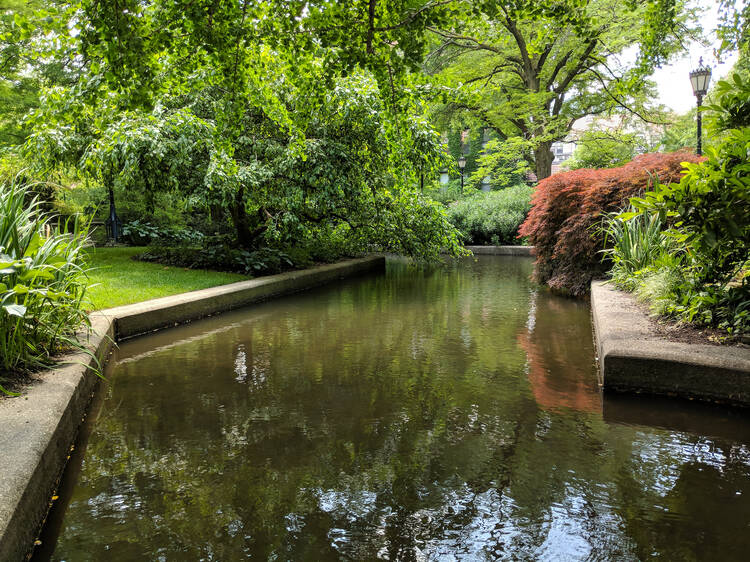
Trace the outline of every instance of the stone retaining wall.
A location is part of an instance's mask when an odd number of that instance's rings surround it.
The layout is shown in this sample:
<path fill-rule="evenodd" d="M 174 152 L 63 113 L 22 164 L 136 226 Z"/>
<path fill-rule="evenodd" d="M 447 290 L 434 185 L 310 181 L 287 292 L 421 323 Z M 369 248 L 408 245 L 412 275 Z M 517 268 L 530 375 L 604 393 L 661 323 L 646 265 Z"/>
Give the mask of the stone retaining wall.
<path fill-rule="evenodd" d="M 604 389 L 625 392 L 640 392 L 724 402 L 746 406 L 750 405 L 750 349 L 743 347 L 685 343 L 670 341 L 653 331 L 653 325 L 646 312 L 636 303 L 633 295 L 619 291 L 601 281 L 594 281 L 591 286 L 591 303 L 601 380 Z"/>
<path fill-rule="evenodd" d="M 476 255 L 502 255 L 525 256 L 533 256 L 534 246 L 466 246 L 466 248 L 472 251 Z"/>

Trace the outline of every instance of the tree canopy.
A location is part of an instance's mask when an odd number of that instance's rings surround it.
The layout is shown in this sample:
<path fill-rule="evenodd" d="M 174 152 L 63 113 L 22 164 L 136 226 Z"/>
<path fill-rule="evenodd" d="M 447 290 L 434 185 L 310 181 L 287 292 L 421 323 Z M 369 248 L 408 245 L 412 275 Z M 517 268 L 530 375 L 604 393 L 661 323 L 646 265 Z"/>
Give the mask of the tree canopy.
<path fill-rule="evenodd" d="M 490 174 L 497 189 L 517 182 L 531 166 L 540 179 L 550 173 L 550 144 L 564 136 L 578 117 L 621 109 L 648 118 L 648 72 L 681 47 L 680 36 L 691 29 L 693 13 L 678 0 L 510 0 L 467 3 L 456 0 L 369 0 L 361 2 L 271 0 L 267 2 L 200 0 L 79 0 L 21 4 L 8 0 L 0 40 L 10 45 L 2 54 L 33 53 L 5 65 L 3 78 L 16 89 L 22 76 L 36 80 L 24 107 L 33 117 L 23 122 L 20 109 L 12 109 L 19 139 L 29 137 L 25 152 L 44 168 L 65 166 L 98 183 L 136 194 L 179 193 L 188 208 L 199 209 L 231 230 L 237 244 L 245 248 L 302 236 L 337 236 L 355 241 L 354 247 L 384 247 L 425 256 L 459 248 L 442 212 L 419 195 L 421 180 L 451 165 L 437 133 L 459 122 L 495 130 L 490 152 L 478 155 L 474 184 Z"/>
<path fill-rule="evenodd" d="M 466 10 L 449 28 L 430 27 L 436 38 L 435 46 L 427 58 L 427 67 L 443 92 L 436 111 L 446 119 L 467 115 L 494 129 L 504 138 L 519 137 L 529 142 L 525 153 L 540 180 L 549 175 L 553 158 L 550 148 L 552 143 L 565 137 L 575 122 L 582 117 L 616 110 L 636 114 L 648 120 L 647 95 L 651 93 L 651 84 L 643 78 L 655 65 L 638 58 L 633 46 L 646 47 L 648 26 L 645 22 L 653 5 L 649 2 L 620 2 L 613 0 L 588 1 L 546 5 L 535 11 L 520 10 L 514 2 L 480 4 L 480 9 Z M 675 52 L 683 46 L 675 32 L 663 35 L 660 49 L 665 56 Z M 692 13 L 681 4 L 673 22 L 686 31 Z"/>

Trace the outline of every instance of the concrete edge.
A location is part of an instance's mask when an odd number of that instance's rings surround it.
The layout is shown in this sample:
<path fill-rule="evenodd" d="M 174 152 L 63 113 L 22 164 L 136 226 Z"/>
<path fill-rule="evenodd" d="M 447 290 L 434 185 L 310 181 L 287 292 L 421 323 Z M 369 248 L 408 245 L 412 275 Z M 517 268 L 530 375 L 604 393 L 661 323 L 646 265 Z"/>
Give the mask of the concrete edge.
<path fill-rule="evenodd" d="M 524 256 L 534 256 L 534 246 L 471 246 L 464 246 L 476 255 L 501 255 Z"/>
<path fill-rule="evenodd" d="M 196 291 L 97 312 L 91 315 L 92 333 L 87 336 L 87 345 L 90 355 L 80 353 L 63 358 L 60 367 L 39 374 L 39 382 L 32 384 L 24 396 L 0 401 L 0 497 L 0 561 L 23 560 L 33 547 L 32 543 L 49 509 L 49 499 L 57 485 L 99 379 L 92 370 L 96 358 L 103 367 L 115 341 L 268 299 L 297 292 L 337 280 L 367 272 L 385 269 L 385 256 L 373 256 Z"/>
<path fill-rule="evenodd" d="M 115 324 L 115 336 L 118 341 L 218 313 L 325 284 L 338 279 L 385 268 L 385 256 L 372 256 L 259 278 L 166 297 L 110 309 L 102 310 L 101 314 L 113 319 Z"/>
<path fill-rule="evenodd" d="M 591 306 L 598 359 L 600 381 L 605 391 L 646 393 L 681 397 L 746 406 L 750 406 L 750 350 L 743 348 L 673 342 L 653 332 L 647 313 L 637 306 L 633 295 L 619 291 L 602 281 L 593 281 L 591 285 Z"/>

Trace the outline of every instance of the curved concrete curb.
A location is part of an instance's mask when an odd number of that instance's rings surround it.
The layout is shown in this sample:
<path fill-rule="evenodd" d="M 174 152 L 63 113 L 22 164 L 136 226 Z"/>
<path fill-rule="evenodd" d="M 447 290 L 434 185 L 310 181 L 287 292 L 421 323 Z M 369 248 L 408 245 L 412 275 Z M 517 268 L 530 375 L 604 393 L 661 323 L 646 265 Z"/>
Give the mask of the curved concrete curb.
<path fill-rule="evenodd" d="M 725 402 L 746 406 L 750 405 L 750 350 L 744 348 L 672 342 L 653 332 L 649 318 L 635 303 L 635 296 L 617 290 L 601 281 L 593 281 L 591 287 L 591 303 L 601 379 L 604 389 L 625 392 L 643 392 Z"/>
<path fill-rule="evenodd" d="M 501 255 L 524 256 L 533 256 L 534 246 L 466 246 L 466 248 L 472 251 L 476 255 Z"/>
<path fill-rule="evenodd" d="M 32 543 L 47 512 L 49 499 L 65 466 L 68 454 L 86 412 L 98 379 L 90 370 L 94 359 L 84 353 L 68 356 L 60 368 L 42 373 L 39 382 L 32 385 L 24 396 L 0 401 L 0 525 L 0 561 L 23 560 L 32 547 Z M 114 341 L 275 297 L 300 291 L 343 278 L 371 271 L 382 271 L 385 267 L 385 256 L 374 256 L 201 290 L 106 310 L 91 315 L 93 334 L 88 337 L 88 348 L 104 364 Z"/>

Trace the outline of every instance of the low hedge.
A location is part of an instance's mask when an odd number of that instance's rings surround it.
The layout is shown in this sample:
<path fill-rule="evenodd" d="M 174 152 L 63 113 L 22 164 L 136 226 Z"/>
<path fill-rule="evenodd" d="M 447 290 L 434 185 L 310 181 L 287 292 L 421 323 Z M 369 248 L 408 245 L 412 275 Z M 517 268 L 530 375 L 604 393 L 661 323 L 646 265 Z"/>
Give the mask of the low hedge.
<path fill-rule="evenodd" d="M 506 245 L 519 244 L 518 233 L 519 227 L 526 217 L 531 207 L 531 197 L 533 188 L 524 184 L 497 191 L 485 192 L 479 192 L 453 203 L 448 210 L 448 217 L 452 224 L 461 232 L 462 241 L 466 244 L 485 245 Z"/>

